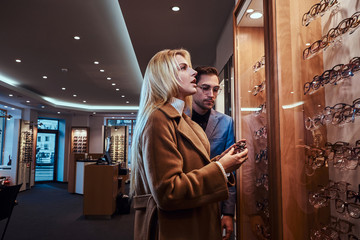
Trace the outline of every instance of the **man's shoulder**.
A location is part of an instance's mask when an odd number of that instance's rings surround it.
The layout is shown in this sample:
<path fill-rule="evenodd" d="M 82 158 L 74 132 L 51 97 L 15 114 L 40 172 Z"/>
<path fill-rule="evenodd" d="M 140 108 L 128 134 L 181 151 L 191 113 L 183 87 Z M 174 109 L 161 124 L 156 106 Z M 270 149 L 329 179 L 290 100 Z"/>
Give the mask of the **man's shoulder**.
<path fill-rule="evenodd" d="M 229 116 L 223 113 L 217 111 L 213 109 L 210 111 L 212 111 L 211 113 L 218 118 L 223 121 L 227 121 L 231 122 L 233 121 L 232 117 Z"/>

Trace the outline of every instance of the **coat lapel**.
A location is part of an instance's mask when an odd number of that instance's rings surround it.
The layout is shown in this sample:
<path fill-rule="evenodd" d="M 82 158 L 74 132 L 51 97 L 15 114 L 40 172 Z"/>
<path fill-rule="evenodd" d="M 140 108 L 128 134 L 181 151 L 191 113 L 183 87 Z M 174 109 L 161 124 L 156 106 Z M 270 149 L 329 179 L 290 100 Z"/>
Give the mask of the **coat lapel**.
<path fill-rule="evenodd" d="M 181 118 L 180 114 L 168 103 L 161 107 L 161 110 L 171 118 L 178 118 L 178 122 L 177 129 L 180 134 L 189 141 L 198 152 L 208 161 L 209 161 L 209 156 L 210 146 L 207 139 L 206 135 L 204 134 L 203 133 L 200 127 L 197 123 L 193 122 L 186 114 L 183 114 Z"/>
<path fill-rule="evenodd" d="M 207 125 L 205 132 L 208 138 L 209 139 L 210 139 L 219 121 L 218 115 L 216 113 L 212 108 L 211 111 Z"/>

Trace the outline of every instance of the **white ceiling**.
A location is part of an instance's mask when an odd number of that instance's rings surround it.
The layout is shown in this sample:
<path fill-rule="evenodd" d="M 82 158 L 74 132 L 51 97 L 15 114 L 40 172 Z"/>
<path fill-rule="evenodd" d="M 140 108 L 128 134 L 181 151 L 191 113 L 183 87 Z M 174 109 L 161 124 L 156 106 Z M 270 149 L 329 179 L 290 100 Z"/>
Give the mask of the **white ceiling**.
<path fill-rule="evenodd" d="M 157 51 L 167 48 L 185 47 L 192 55 L 193 65 L 211 65 L 215 62 L 216 45 L 227 18 L 231 15 L 234 5 L 234 0 L 185 0 L 173 2 L 168 0 L 57 0 L 1 0 L 0 5 L 0 103 L 19 108 L 30 108 L 53 113 L 59 111 L 63 113 L 82 112 L 117 112 L 130 113 L 137 109 L 143 73 L 149 60 Z M 182 9 L 178 12 L 173 12 L 169 9 L 176 3 Z M 80 36 L 80 40 L 75 40 L 73 36 Z M 15 59 L 21 59 L 21 63 L 16 63 Z M 101 63 L 97 65 L 93 62 L 98 61 Z M 99 72 L 102 68 L 106 72 Z"/>

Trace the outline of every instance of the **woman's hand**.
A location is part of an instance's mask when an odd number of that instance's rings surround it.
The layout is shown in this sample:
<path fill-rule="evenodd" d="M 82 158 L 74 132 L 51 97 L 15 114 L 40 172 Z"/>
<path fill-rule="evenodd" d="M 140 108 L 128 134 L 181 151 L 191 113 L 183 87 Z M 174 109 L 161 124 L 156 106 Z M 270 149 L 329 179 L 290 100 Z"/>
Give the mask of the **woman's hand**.
<path fill-rule="evenodd" d="M 248 149 L 245 149 L 244 151 L 237 153 L 235 153 L 235 147 L 232 146 L 230 149 L 225 151 L 226 153 L 221 155 L 219 161 L 222 165 L 226 173 L 229 173 L 234 171 L 240 167 L 248 158 L 247 153 L 248 153 Z"/>

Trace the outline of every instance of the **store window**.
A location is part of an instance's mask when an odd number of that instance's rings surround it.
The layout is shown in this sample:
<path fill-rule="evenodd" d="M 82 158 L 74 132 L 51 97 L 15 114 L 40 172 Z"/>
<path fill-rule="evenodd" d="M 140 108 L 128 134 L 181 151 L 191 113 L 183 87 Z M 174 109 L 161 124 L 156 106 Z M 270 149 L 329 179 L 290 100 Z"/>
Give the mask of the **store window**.
<path fill-rule="evenodd" d="M 46 130 L 58 130 L 58 124 L 59 126 L 58 120 L 48 119 L 38 119 L 38 129 L 41 130 L 39 129 Z"/>

